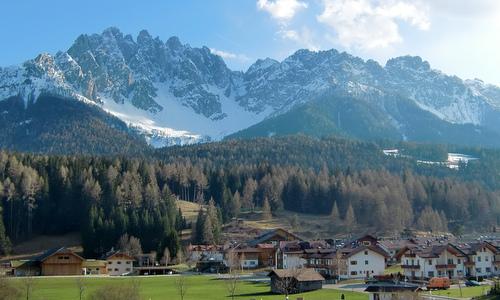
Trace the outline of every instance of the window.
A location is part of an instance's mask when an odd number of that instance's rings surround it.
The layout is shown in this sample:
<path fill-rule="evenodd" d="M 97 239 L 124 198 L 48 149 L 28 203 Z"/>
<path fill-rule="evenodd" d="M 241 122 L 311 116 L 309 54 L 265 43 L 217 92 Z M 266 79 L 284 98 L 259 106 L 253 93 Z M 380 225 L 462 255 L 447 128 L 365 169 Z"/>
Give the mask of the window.
<path fill-rule="evenodd" d="M 489 257 L 487 256 L 485 256 L 485 261 L 488 262 L 489 261 Z"/>
<path fill-rule="evenodd" d="M 457 264 L 461 264 L 461 259 L 457 259 Z"/>
<path fill-rule="evenodd" d="M 126 268 L 126 270 L 127 272 L 131 270 L 130 268 Z"/>
<path fill-rule="evenodd" d="M 434 272 L 433 271 L 429 271 L 428 274 L 428 276 L 429 278 L 434 277 Z"/>
<path fill-rule="evenodd" d="M 114 271 L 119 271 L 118 268 L 115 268 Z"/>
<path fill-rule="evenodd" d="M 367 260 L 365 260 L 365 265 L 368 265 L 369 263 L 369 261 Z"/>
<path fill-rule="evenodd" d="M 250 265 L 253 265 L 251 266 L 256 265 L 256 262 L 254 261 L 250 261 Z"/>
<path fill-rule="evenodd" d="M 432 260 L 431 258 L 428 262 L 428 265 L 432 266 Z"/>
<path fill-rule="evenodd" d="M 357 275 L 357 272 L 355 271 L 351 271 L 351 275 Z"/>
<path fill-rule="evenodd" d="M 351 261 L 350 264 L 353 265 L 357 265 L 357 261 Z"/>
<path fill-rule="evenodd" d="M 364 254 L 367 255 L 368 255 L 368 251 L 364 251 Z"/>
<path fill-rule="evenodd" d="M 363 245 L 368 246 L 372 245 L 371 244 L 370 241 L 363 241 Z"/>
<path fill-rule="evenodd" d="M 448 259 L 448 264 L 453 264 L 453 259 L 451 258 L 452 259 Z"/>
<path fill-rule="evenodd" d="M 481 256 L 478 256 L 477 259 L 478 262 L 481 262 Z"/>
<path fill-rule="evenodd" d="M 130 264 L 131 262 L 130 261 L 126 261 L 126 264 Z"/>
<path fill-rule="evenodd" d="M 479 273 L 483 272 L 482 271 L 482 269 L 480 268 L 476 268 L 476 272 Z"/>
<path fill-rule="evenodd" d="M 111 261 L 107 261 L 109 262 L 107 263 L 111 265 L 113 262 Z"/>
<path fill-rule="evenodd" d="M 117 261 L 117 264 L 121 264 L 121 261 Z"/>
<path fill-rule="evenodd" d="M 488 273 L 492 272 L 491 271 L 491 268 L 489 267 L 488 267 L 484 270 Z"/>
<path fill-rule="evenodd" d="M 110 272 L 112 271 L 112 268 L 108 268 L 107 271 Z"/>

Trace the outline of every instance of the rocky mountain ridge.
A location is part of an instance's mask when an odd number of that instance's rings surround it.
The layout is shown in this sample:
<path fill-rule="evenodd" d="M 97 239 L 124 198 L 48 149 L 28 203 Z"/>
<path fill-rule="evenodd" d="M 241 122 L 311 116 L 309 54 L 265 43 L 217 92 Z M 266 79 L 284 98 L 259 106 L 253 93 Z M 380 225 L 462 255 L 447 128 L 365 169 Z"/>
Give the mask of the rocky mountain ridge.
<path fill-rule="evenodd" d="M 335 50 L 319 51 L 299 50 L 281 62 L 269 58 L 257 61 L 244 72 L 230 70 L 220 56 L 213 54 L 208 47 L 197 48 L 181 43 L 177 37 L 171 37 L 165 42 L 143 30 L 134 38 L 113 27 L 105 30 L 100 34 L 80 35 L 68 50 L 54 55 L 41 54 L 19 66 L 0 68 L 0 101 L 17 95 L 27 103 L 34 102 L 42 94 L 57 95 L 76 99 L 101 108 L 122 120 L 131 128 L 143 134 L 152 146 L 161 146 L 215 140 L 258 123 L 267 118 L 282 114 L 297 106 L 327 94 L 344 95 L 370 102 L 388 111 L 388 119 L 392 118 L 384 100 L 389 95 L 398 95 L 403 99 L 412 101 L 420 108 L 451 124 L 471 124 L 499 131 L 500 123 L 500 88 L 475 80 L 463 80 L 455 76 L 449 76 L 430 67 L 429 63 L 418 57 L 406 56 L 390 59 L 384 67 L 372 60 L 366 60 Z"/>

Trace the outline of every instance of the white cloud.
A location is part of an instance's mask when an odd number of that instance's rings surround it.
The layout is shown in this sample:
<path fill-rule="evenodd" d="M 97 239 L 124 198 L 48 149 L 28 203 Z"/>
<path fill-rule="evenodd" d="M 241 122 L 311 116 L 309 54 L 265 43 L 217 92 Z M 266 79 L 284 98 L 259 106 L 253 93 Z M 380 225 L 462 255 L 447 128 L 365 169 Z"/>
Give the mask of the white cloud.
<path fill-rule="evenodd" d="M 282 22 L 285 22 L 290 20 L 295 16 L 297 12 L 308 7 L 307 3 L 296 0 L 257 0 L 257 8 L 264 11 L 268 12 L 272 17 Z"/>
<path fill-rule="evenodd" d="M 219 50 L 214 48 L 210 48 L 211 53 L 219 56 L 226 60 L 237 60 L 241 62 L 245 62 L 249 61 L 249 57 L 243 54 L 237 54 L 225 51 Z"/>
<path fill-rule="evenodd" d="M 393 44 L 402 42 L 402 38 L 399 32 L 399 22 L 403 21 L 420 30 L 428 30 L 430 26 L 428 7 L 421 2 L 417 1 L 410 2 L 405 0 L 323 0 L 324 8 L 323 12 L 317 16 L 317 20 L 322 23 L 327 25 L 336 32 L 336 41 L 346 48 L 358 48 L 363 49 L 386 48 Z"/>
<path fill-rule="evenodd" d="M 308 49 L 315 51 L 319 50 L 320 48 L 316 42 L 316 40 L 314 37 L 314 33 L 309 28 L 304 26 L 300 30 L 284 29 L 277 33 L 284 39 L 290 40 Z"/>

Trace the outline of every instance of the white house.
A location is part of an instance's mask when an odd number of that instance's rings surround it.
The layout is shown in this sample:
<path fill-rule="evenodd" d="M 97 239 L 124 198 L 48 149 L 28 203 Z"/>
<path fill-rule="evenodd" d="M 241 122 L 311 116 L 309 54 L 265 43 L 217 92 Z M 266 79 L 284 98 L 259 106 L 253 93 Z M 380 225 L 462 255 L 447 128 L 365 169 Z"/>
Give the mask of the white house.
<path fill-rule="evenodd" d="M 421 278 L 442 277 L 457 278 L 465 276 L 465 264 L 467 261 L 467 256 L 461 249 L 451 244 L 442 244 L 438 245 L 433 245 L 410 248 L 403 249 L 400 253 L 401 266 L 404 271 L 404 275 L 411 278 Z"/>
<path fill-rule="evenodd" d="M 114 252 L 109 254 L 104 258 L 107 262 L 107 273 L 111 276 L 118 276 L 134 272 L 133 271 L 133 266 L 134 258 L 124 253 L 120 252 Z"/>
<path fill-rule="evenodd" d="M 476 243 L 464 244 L 457 246 L 464 251 L 467 255 L 468 259 L 465 264 L 465 272 L 466 276 L 479 277 L 487 277 L 492 276 L 498 274 L 498 263 L 495 258 L 498 254 L 498 250 L 495 246 L 488 242 L 474 242 Z"/>
<path fill-rule="evenodd" d="M 342 259 L 345 260 L 346 270 L 341 276 L 343 278 L 367 278 L 383 274 L 386 267 L 386 260 L 388 256 L 386 252 L 376 246 L 359 246 L 355 248 L 345 248 L 338 250 L 342 252 Z"/>
<path fill-rule="evenodd" d="M 282 256 L 282 265 L 283 269 L 294 269 L 303 268 L 307 262 L 307 260 L 303 258 L 305 252 L 301 251 L 286 251 L 281 254 Z"/>

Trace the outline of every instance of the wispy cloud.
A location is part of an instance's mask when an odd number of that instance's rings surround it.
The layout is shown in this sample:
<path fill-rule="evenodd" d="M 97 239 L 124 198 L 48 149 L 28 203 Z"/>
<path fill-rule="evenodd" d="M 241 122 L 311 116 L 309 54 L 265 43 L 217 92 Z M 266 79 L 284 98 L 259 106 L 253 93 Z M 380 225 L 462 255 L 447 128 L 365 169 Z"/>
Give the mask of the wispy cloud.
<path fill-rule="evenodd" d="M 290 40 L 298 44 L 311 50 L 316 51 L 320 49 L 320 48 L 316 41 L 315 36 L 313 31 L 308 28 L 310 27 L 303 26 L 300 30 L 288 29 L 279 30 L 278 34 L 284 39 Z"/>
<path fill-rule="evenodd" d="M 297 13 L 299 11 L 308 7 L 307 3 L 297 0 L 257 0 L 257 8 L 264 11 L 268 12 L 273 18 L 278 20 L 282 22 L 290 21 Z"/>
<path fill-rule="evenodd" d="M 225 51 L 216 49 L 214 48 L 210 48 L 211 53 L 212 53 L 221 57 L 226 60 L 236 60 L 242 62 L 247 62 L 251 59 L 249 57 L 244 54 L 238 54 Z"/>
<path fill-rule="evenodd" d="M 405 22 L 414 27 L 420 30 L 428 30 L 430 26 L 429 14 L 427 5 L 419 1 L 393 0 L 323 0 L 324 7 L 322 13 L 316 17 L 318 21 L 330 27 L 336 34 L 336 38 L 338 43 L 347 48 L 358 48 L 365 49 L 384 48 L 396 43 L 401 43 L 403 39 L 399 31 L 399 22 Z"/>

